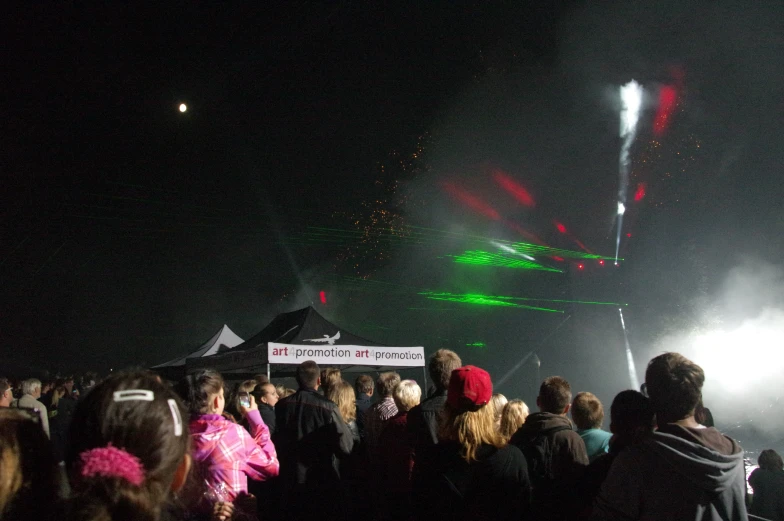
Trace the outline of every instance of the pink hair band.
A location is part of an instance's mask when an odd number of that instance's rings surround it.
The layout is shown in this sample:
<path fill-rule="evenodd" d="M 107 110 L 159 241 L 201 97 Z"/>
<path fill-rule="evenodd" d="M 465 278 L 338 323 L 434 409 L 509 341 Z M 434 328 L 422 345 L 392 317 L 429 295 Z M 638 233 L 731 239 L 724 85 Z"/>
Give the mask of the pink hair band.
<path fill-rule="evenodd" d="M 115 477 L 124 479 L 136 486 L 140 486 L 144 480 L 144 470 L 141 461 L 136 457 L 123 449 L 117 448 L 110 444 L 106 447 L 96 448 L 85 451 L 80 454 L 81 463 L 81 476 L 85 478 L 94 476 Z"/>

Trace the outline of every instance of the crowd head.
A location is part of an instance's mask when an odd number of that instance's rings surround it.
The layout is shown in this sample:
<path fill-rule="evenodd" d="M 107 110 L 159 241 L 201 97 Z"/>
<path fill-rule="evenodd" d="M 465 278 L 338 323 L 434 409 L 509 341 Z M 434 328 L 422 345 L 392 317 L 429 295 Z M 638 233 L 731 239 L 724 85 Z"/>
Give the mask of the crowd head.
<path fill-rule="evenodd" d="M 198 414 L 222 414 L 225 406 L 224 387 L 224 381 L 220 373 L 212 370 L 201 370 L 180 380 L 175 387 L 177 394 L 182 397 L 189 413 L 193 415 Z"/>
<path fill-rule="evenodd" d="M 524 424 L 526 419 L 529 414 L 529 409 L 522 399 L 512 399 L 503 408 L 501 416 L 499 431 L 503 439 L 507 440 L 511 439 L 512 435 Z"/>
<path fill-rule="evenodd" d="M 492 398 L 492 382 L 488 372 L 471 364 L 454 370 L 449 381 L 447 399 L 442 423 L 440 428 L 439 437 L 444 440 L 456 441 L 461 447 L 460 455 L 468 462 L 476 460 L 477 449 L 484 444 L 501 447 L 504 443 L 495 427 L 495 414 L 490 402 Z"/>
<path fill-rule="evenodd" d="M 374 384 L 373 379 L 369 376 L 364 374 L 357 377 L 355 384 L 355 389 L 357 394 L 365 394 L 369 396 L 373 394 L 374 390 Z"/>
<path fill-rule="evenodd" d="M 9 407 L 13 399 L 13 392 L 11 384 L 8 379 L 4 378 L 0 378 L 0 407 Z"/>
<path fill-rule="evenodd" d="M 420 403 L 422 392 L 420 386 L 413 380 L 402 380 L 395 388 L 393 391 L 393 398 L 398 410 L 405 413 Z"/>
<path fill-rule="evenodd" d="M 451 376 L 453 370 L 459 368 L 462 364 L 460 357 L 453 351 L 446 349 L 438 349 L 431 357 L 429 361 L 428 368 L 429 375 L 438 391 L 444 391 L 448 388 Z"/>
<path fill-rule="evenodd" d="M 774 449 L 768 449 L 761 452 L 758 458 L 758 464 L 760 468 L 764 470 L 779 471 L 784 470 L 784 462 L 779 454 Z"/>
<path fill-rule="evenodd" d="M 649 362 L 646 372 L 645 381 L 648 393 L 660 424 L 678 421 L 693 415 L 701 397 L 702 388 L 705 377 L 701 367 L 685 357 L 677 353 L 665 353 L 654 358 Z"/>
<path fill-rule="evenodd" d="M 401 379 L 399 374 L 394 372 L 382 372 L 377 379 L 376 386 L 382 398 L 392 397 L 395 387 L 400 383 Z"/>
<path fill-rule="evenodd" d="M 317 363 L 313 361 L 305 361 L 298 366 L 296 372 L 296 380 L 301 389 L 316 389 L 321 384 L 320 377 L 320 369 Z"/>
<path fill-rule="evenodd" d="M 57 490 L 56 481 L 56 464 L 49 449 L 48 440 L 39 423 L 37 415 L 31 415 L 21 409 L 0 409 L 0 519 L 42 519 L 51 518 Z"/>
<path fill-rule="evenodd" d="M 545 412 L 558 415 L 565 415 L 569 410 L 572 397 L 570 384 L 563 378 L 559 376 L 552 376 L 545 379 L 540 386 L 539 395 L 537 398 L 537 404 L 541 412 Z"/>
<path fill-rule="evenodd" d="M 356 399 L 353 387 L 347 381 L 341 380 L 331 386 L 325 396 L 337 405 L 340 414 L 344 421 L 351 422 L 356 419 Z"/>
<path fill-rule="evenodd" d="M 190 470 L 189 437 L 186 412 L 179 399 L 170 389 L 148 372 L 115 374 L 99 384 L 79 402 L 71 426 L 71 443 L 65 456 L 73 487 L 73 505 L 74 519 L 106 520 L 117 519 L 157 519 L 162 505 L 169 495 L 182 487 Z"/>
<path fill-rule="evenodd" d="M 601 428 L 604 418 L 604 410 L 601 402 L 595 395 L 589 392 L 579 392 L 575 397 L 571 406 L 571 411 L 572 419 L 579 430 L 597 429 Z"/>

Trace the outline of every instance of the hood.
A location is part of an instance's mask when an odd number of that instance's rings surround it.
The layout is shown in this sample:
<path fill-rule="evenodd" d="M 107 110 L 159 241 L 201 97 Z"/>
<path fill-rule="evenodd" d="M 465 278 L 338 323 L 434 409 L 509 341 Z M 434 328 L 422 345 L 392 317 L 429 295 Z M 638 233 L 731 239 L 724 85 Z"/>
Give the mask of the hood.
<path fill-rule="evenodd" d="M 643 450 L 651 451 L 668 463 L 674 471 L 707 492 L 715 494 L 723 492 L 739 480 L 745 480 L 745 472 L 743 459 L 744 453 L 737 444 L 725 437 L 725 439 L 730 441 L 733 449 L 731 454 L 722 453 L 707 446 L 673 434 L 657 431 L 642 446 Z"/>
<path fill-rule="evenodd" d="M 573 426 L 571 422 L 567 417 L 545 412 L 530 413 L 525 422 L 519 429 L 524 433 L 533 434 L 543 431 L 561 427 L 567 427 L 573 430 Z"/>
<path fill-rule="evenodd" d="M 214 451 L 220 441 L 229 428 L 233 424 L 221 415 L 211 414 L 200 415 L 192 416 L 189 425 L 191 435 L 193 442 L 193 454 L 196 459 L 201 461 Z"/>

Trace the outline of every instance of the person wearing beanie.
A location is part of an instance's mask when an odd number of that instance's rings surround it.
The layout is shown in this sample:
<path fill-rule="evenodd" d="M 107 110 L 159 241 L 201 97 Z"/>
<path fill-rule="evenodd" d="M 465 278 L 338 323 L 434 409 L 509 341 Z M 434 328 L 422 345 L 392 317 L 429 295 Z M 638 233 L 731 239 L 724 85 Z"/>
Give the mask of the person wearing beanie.
<path fill-rule="evenodd" d="M 439 443 L 431 448 L 434 453 L 427 461 L 433 464 L 421 470 L 423 487 L 414 493 L 415 518 L 423 520 L 446 519 L 464 520 L 489 519 L 500 520 L 527 519 L 530 503 L 530 485 L 525 458 L 517 447 L 505 444 L 495 428 L 494 410 L 490 404 L 493 393 L 491 376 L 483 369 L 469 365 L 453 370 L 449 381 L 443 419 L 439 426 Z"/>

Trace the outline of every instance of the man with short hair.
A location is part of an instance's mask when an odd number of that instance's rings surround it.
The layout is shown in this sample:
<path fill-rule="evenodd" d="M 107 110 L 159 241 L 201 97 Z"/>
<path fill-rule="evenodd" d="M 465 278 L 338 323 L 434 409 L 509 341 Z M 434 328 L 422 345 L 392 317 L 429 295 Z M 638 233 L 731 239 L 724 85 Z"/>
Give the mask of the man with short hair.
<path fill-rule="evenodd" d="M 279 400 L 275 406 L 276 420 L 276 431 L 273 438 L 281 463 L 280 476 L 283 493 L 282 510 L 288 519 L 342 519 L 341 486 L 337 458 L 350 455 L 353 445 L 353 435 L 339 413 L 337 405 L 317 392 L 321 383 L 319 366 L 313 361 L 306 361 L 297 366 L 296 376 L 300 388 L 295 394 Z"/>
<path fill-rule="evenodd" d="M 572 419 L 577 427 L 577 432 L 584 441 L 589 461 L 592 462 L 601 455 L 607 453 L 609 449 L 609 441 L 612 435 L 611 433 L 601 429 L 604 417 L 604 412 L 602 403 L 595 395 L 589 392 L 580 392 L 575 397 L 571 407 L 571 411 Z"/>
<path fill-rule="evenodd" d="M 365 422 L 366 414 L 368 410 L 373 404 L 372 398 L 374 394 L 374 383 L 372 377 L 363 374 L 357 377 L 355 384 L 355 389 L 357 397 L 356 402 L 356 421 L 361 440 L 364 441 L 366 435 Z"/>
<path fill-rule="evenodd" d="M 10 407 L 11 403 L 13 400 L 12 388 L 11 384 L 8 379 L 4 378 L 0 378 L 0 407 Z"/>
<path fill-rule="evenodd" d="M 40 423 L 47 437 L 50 437 L 49 423 L 47 409 L 38 399 L 41 395 L 41 381 L 32 377 L 22 382 L 22 395 L 19 399 L 15 401 L 15 406 L 19 408 L 33 410 L 40 416 Z"/>
<path fill-rule="evenodd" d="M 574 498 L 569 495 L 589 462 L 584 442 L 575 430 L 567 416 L 570 409 L 572 396 L 569 382 L 560 376 L 551 376 L 543 381 L 536 401 L 539 411 L 528 416 L 525 422 L 511 438 L 510 443 L 520 448 L 527 460 L 529 474 L 532 484 L 532 499 L 533 519 L 546 520 L 562 520 L 572 512 Z"/>
<path fill-rule="evenodd" d="M 376 382 L 376 387 L 381 395 L 381 401 L 370 407 L 367 412 L 365 418 L 365 423 L 366 435 L 365 439 L 371 459 L 374 459 L 377 451 L 379 438 L 385 422 L 397 414 L 398 410 L 393 398 L 393 392 L 396 386 L 400 383 L 401 379 L 399 374 L 395 372 L 385 372 L 380 374 Z"/>
<path fill-rule="evenodd" d="M 453 351 L 446 349 L 439 349 L 431 356 L 428 366 L 428 371 L 435 388 L 435 392 L 408 413 L 408 427 L 409 437 L 413 443 L 415 452 L 419 450 L 421 452 L 438 443 L 438 421 L 447 397 L 447 391 L 452 371 L 462 366 L 462 362 L 459 356 Z"/>
<path fill-rule="evenodd" d="M 712 427 L 705 427 L 695 421 L 694 414 L 701 397 L 705 374 L 700 366 L 677 353 L 665 353 L 654 358 L 649 362 L 645 379 L 650 400 L 656 415 L 658 429 L 642 442 L 627 448 L 616 457 L 594 505 L 592 520 L 680 520 L 725 521 L 746 519 L 744 452 L 736 442 Z"/>

